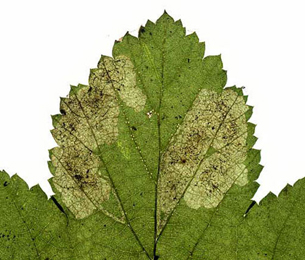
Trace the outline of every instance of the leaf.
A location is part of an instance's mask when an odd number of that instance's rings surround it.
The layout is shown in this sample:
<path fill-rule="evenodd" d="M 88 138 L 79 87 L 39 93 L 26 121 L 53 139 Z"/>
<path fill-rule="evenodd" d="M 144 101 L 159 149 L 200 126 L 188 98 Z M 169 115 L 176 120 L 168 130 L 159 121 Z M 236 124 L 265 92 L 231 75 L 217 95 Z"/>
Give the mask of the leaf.
<path fill-rule="evenodd" d="M 54 128 L 51 133 L 59 146 L 50 150 L 49 168 L 53 175 L 50 181 L 55 194 L 49 201 L 38 185 L 30 189 L 16 174 L 11 178 L 4 172 L 0 173 L 1 216 L 0 225 L 0 259 L 200 259 L 303 259 L 304 250 L 301 245 L 305 240 L 302 200 L 305 179 L 300 181 L 292 188 L 287 186 L 277 198 L 269 194 L 259 206 L 250 200 L 258 188 L 256 181 L 262 168 L 259 164 L 260 152 L 252 148 L 257 139 L 254 135 L 255 126 L 248 122 L 253 109 L 246 104 L 247 98 L 239 87 L 226 87 L 226 73 L 222 68 L 221 56 L 204 56 L 205 45 L 199 41 L 195 33 L 186 35 L 180 20 L 176 21 L 165 12 L 155 23 L 148 21 L 145 26 L 140 28 L 138 38 L 127 33 L 121 41 L 116 41 L 113 48 L 113 57 L 102 56 L 96 68 L 90 70 L 89 85 L 71 86 L 69 96 L 60 100 L 60 114 L 52 116 Z"/>

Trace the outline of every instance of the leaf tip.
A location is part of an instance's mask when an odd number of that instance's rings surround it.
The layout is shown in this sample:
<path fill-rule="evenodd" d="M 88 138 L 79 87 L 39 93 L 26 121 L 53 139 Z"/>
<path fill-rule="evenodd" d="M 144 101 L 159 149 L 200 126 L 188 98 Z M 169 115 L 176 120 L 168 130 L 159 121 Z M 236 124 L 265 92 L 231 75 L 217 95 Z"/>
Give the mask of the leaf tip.
<path fill-rule="evenodd" d="M 174 22 L 174 19 L 168 14 L 166 10 L 164 10 L 163 14 L 157 19 L 156 23 L 161 23 Z"/>

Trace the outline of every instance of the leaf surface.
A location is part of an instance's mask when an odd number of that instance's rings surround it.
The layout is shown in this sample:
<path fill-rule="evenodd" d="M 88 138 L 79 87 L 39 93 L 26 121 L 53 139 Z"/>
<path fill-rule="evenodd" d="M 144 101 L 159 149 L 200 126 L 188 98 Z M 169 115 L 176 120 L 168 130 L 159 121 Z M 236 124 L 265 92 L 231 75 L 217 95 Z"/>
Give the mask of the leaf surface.
<path fill-rule="evenodd" d="M 155 23 L 148 21 L 145 26 L 140 28 L 138 38 L 126 33 L 121 41 L 116 41 L 113 48 L 113 57 L 101 56 L 97 68 L 91 69 L 88 85 L 71 86 L 70 95 L 60 100 L 60 114 L 52 116 L 54 128 L 52 134 L 58 146 L 50 150 L 49 168 L 53 175 L 50 182 L 56 195 L 48 200 L 38 186 L 28 189 L 27 185 L 16 175 L 11 178 L 3 171 L 0 175 L 1 214 L 0 229 L 0 259 L 191 259 L 302 259 L 302 249 L 296 250 L 295 246 L 304 242 L 304 232 L 297 231 L 296 226 L 304 230 L 304 223 L 300 217 L 304 210 L 301 206 L 303 180 L 298 182 L 294 188 L 286 187 L 278 199 L 268 195 L 260 206 L 250 201 L 258 187 L 256 181 L 262 168 L 259 164 L 260 152 L 252 148 L 256 141 L 254 134 L 255 126 L 248 122 L 253 109 L 246 104 L 247 100 L 241 89 L 234 86 L 225 88 L 226 76 L 220 56 L 204 56 L 205 45 L 199 41 L 195 33 L 187 36 L 180 20 L 176 21 L 165 12 Z"/>

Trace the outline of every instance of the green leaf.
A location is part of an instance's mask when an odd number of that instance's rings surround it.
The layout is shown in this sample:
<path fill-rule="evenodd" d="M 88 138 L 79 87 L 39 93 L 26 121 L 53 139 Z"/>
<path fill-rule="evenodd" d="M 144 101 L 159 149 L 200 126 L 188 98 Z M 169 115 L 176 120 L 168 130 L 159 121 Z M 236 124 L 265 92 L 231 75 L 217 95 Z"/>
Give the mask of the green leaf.
<path fill-rule="evenodd" d="M 127 232 L 126 226 L 122 224 L 118 225 L 109 217 L 102 214 L 94 214 L 88 218 L 77 220 L 63 204 L 62 207 L 54 196 L 49 201 L 38 185 L 33 187 L 29 190 L 25 182 L 16 175 L 10 179 L 7 173 L 0 171 L 0 199 L 1 203 L 0 212 L 0 260 L 12 259 L 29 260 L 38 259 L 49 260 L 58 259 L 58 260 L 67 259 L 147 259 L 141 247 L 134 241 L 134 237 L 131 232 Z"/>
<path fill-rule="evenodd" d="M 277 199 L 269 194 L 259 206 L 250 200 L 258 188 L 256 181 L 262 168 L 259 164 L 260 152 L 252 148 L 256 141 L 254 134 L 255 126 L 248 122 L 253 110 L 246 103 L 247 97 L 243 95 L 242 89 L 234 86 L 225 88 L 226 76 L 220 56 L 204 56 L 205 45 L 199 41 L 195 33 L 187 36 L 180 20 L 176 21 L 165 12 L 154 24 L 149 20 L 145 26 L 140 28 L 138 38 L 127 33 L 121 41 L 116 41 L 113 48 L 113 57 L 102 56 L 96 69 L 91 69 L 88 85 L 71 86 L 69 96 L 60 100 L 60 114 L 52 116 L 54 128 L 52 134 L 58 146 L 50 150 L 49 167 L 53 177 L 50 181 L 55 194 L 49 201 L 38 185 L 30 189 L 16 174 L 11 178 L 4 172 L 0 172 L 0 259 L 216 259 L 302 259 L 304 251 L 301 246 L 305 241 L 302 201 L 304 180 L 298 182 L 294 188 L 286 187 Z"/>

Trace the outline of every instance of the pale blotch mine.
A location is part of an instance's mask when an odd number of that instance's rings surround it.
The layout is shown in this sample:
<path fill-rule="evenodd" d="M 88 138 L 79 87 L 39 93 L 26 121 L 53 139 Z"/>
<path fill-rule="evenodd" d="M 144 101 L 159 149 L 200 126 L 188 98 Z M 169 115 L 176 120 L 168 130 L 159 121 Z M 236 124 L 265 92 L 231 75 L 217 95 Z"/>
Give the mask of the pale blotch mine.
<path fill-rule="evenodd" d="M 111 192 L 111 186 L 106 176 L 102 176 L 100 169 L 102 165 L 99 155 L 99 146 L 106 144 L 111 144 L 117 140 L 118 134 L 118 125 L 119 107 L 113 87 L 109 84 L 99 81 L 91 81 L 89 86 L 78 86 L 79 90 L 70 92 L 70 97 L 61 99 L 60 110 L 62 115 L 52 131 L 52 134 L 59 147 L 54 148 L 51 152 L 51 158 L 55 171 L 53 181 L 55 187 L 61 194 L 62 199 L 65 204 L 77 218 L 83 218 L 90 215 L 96 210 L 103 210 L 101 203 L 108 200 Z M 111 213 L 104 211 L 109 216 L 115 218 Z"/>
<path fill-rule="evenodd" d="M 76 217 L 80 219 L 91 215 L 95 210 L 99 209 L 99 205 L 104 201 L 109 199 L 111 188 L 107 181 L 100 176 L 98 168 L 99 160 L 97 156 L 88 153 L 79 147 L 74 147 L 63 149 L 57 147 L 52 150 L 53 154 L 51 158 L 54 166 L 56 167 L 53 182 L 56 188 L 61 194 L 64 203 Z"/>
<path fill-rule="evenodd" d="M 213 91 L 204 89 L 199 94 L 192 107 L 185 116 L 184 120 L 171 140 L 167 149 L 162 157 L 160 174 L 158 185 L 158 225 L 159 231 L 164 225 L 182 196 L 188 206 L 194 209 L 205 207 L 207 208 L 216 207 L 233 184 L 244 185 L 248 183 L 247 174 L 247 170 L 244 164 L 247 154 L 246 140 L 247 138 L 247 125 L 245 113 L 248 109 L 242 96 L 240 96 L 234 91 L 230 89 L 226 89 L 220 94 Z"/>
<path fill-rule="evenodd" d="M 142 111 L 145 105 L 147 97 L 137 85 L 136 82 L 136 74 L 134 66 L 130 59 L 124 55 L 120 55 L 114 59 L 110 57 L 103 56 L 99 64 L 99 69 L 94 72 L 96 76 L 102 79 L 106 77 L 110 79 L 113 86 L 116 90 L 121 100 L 129 107 L 133 108 L 137 112 Z M 104 70 L 107 69 L 107 75 L 104 75 Z"/>

